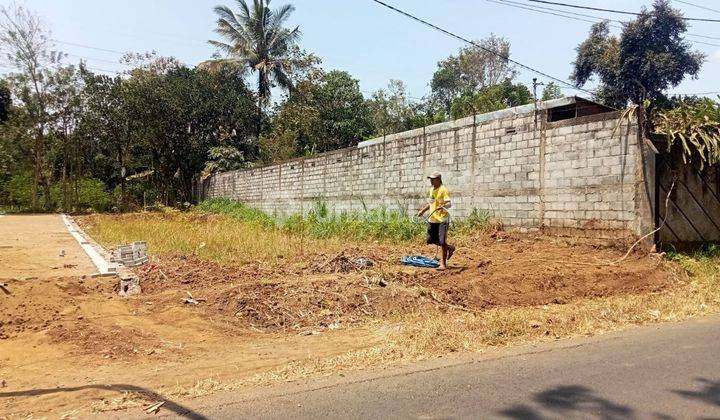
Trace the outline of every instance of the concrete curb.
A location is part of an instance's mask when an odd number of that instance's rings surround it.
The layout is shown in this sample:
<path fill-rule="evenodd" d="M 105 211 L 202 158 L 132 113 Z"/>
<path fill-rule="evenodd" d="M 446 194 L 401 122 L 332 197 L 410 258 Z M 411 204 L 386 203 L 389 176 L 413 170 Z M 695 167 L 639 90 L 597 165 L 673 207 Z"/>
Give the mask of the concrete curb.
<path fill-rule="evenodd" d="M 103 276 L 110 275 L 118 275 L 118 265 L 110 262 L 110 255 L 101 246 L 91 241 L 88 235 L 79 228 L 72 218 L 64 214 L 63 213 L 62 218 L 64 223 L 69 232 L 76 240 L 91 260 L 97 269 L 99 275 Z"/>

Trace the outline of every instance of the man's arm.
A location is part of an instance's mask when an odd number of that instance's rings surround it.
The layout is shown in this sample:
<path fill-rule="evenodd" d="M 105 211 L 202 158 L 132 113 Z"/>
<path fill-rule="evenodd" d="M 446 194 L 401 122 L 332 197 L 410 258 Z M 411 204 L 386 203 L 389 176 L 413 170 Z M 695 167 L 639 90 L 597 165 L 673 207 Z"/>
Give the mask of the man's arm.
<path fill-rule="evenodd" d="M 428 211 L 430 207 L 430 204 L 427 204 L 418 211 L 417 215 L 418 217 L 422 217 L 424 213 Z"/>

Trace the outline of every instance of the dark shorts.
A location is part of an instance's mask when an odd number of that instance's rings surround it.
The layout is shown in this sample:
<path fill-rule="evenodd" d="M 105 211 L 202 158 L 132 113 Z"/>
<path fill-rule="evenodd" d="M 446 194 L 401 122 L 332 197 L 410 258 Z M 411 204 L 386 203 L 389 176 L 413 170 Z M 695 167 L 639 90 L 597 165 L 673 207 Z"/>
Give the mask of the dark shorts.
<path fill-rule="evenodd" d="M 427 244 L 432 244 L 441 246 L 447 244 L 447 240 L 448 222 L 442 223 L 428 223 L 427 236 Z"/>

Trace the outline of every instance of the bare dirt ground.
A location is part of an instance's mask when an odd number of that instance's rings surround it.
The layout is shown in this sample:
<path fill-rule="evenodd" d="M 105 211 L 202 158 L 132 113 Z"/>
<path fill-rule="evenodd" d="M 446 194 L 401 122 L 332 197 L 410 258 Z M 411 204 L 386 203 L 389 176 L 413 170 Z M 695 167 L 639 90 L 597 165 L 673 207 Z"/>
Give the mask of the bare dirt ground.
<path fill-rule="evenodd" d="M 36 278 L 44 279 L 57 277 L 89 275 L 96 271 L 90 260 L 76 241 L 68 232 L 64 225 L 60 215 L 34 215 L 30 216 L 8 216 L 0 217 L 0 280 Z"/>
<path fill-rule="evenodd" d="M 671 272 L 658 259 L 633 255 L 617 266 L 603 264 L 620 258 L 622 251 L 585 244 L 570 244 L 553 238 L 509 235 L 485 235 L 459 251 L 448 272 L 403 267 L 396 262 L 403 255 L 428 251 L 427 247 L 371 245 L 362 248 L 350 247 L 337 254 L 312 253 L 294 262 L 279 261 L 273 264 L 222 264 L 187 255 L 159 255 L 137 270 L 145 293 L 130 299 L 117 298 L 115 280 L 104 278 L 82 278 L 78 269 L 74 274 L 49 269 L 58 244 L 49 245 L 50 238 L 66 246 L 66 260 L 71 253 L 70 236 L 62 238 L 54 216 L 31 218 L 28 223 L 34 228 L 14 243 L 17 248 L 0 248 L 0 262 L 14 260 L 21 248 L 26 255 L 35 255 L 30 246 L 17 244 L 26 241 L 49 253 L 44 263 L 25 267 L 21 274 L 39 279 L 12 283 L 10 295 L 0 294 L 0 414 L 12 418 L 44 415 L 78 417 L 120 408 L 141 407 L 161 400 L 168 401 L 164 409 L 179 412 L 183 408 L 171 398 L 185 398 L 222 388 L 226 383 L 260 383 L 252 379 L 290 365 L 342 356 L 373 347 L 385 341 L 402 315 L 458 312 L 472 314 L 492 308 L 562 304 L 586 298 L 660 291 L 673 283 Z M 2 263 L 2 277 L 21 272 Z M 0 219 L 2 230 L 20 232 L 6 226 L 11 218 Z M 359 257 L 374 261 L 369 268 Z M 199 304 L 184 302 L 190 296 Z"/>

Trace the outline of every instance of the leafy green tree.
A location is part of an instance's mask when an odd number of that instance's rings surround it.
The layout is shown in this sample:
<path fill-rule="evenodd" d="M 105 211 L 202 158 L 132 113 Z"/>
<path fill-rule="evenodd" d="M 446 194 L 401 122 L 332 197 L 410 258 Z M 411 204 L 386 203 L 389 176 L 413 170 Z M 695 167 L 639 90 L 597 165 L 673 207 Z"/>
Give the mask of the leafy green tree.
<path fill-rule="evenodd" d="M 274 10 L 269 9 L 270 0 L 254 0 L 251 8 L 245 0 L 236 0 L 239 11 L 235 12 L 227 6 L 216 6 L 215 11 L 218 16 L 216 32 L 226 41 L 208 41 L 220 51 L 231 57 L 224 62 L 235 62 L 257 73 L 258 99 L 258 108 L 257 137 L 260 138 L 263 108 L 269 103 L 272 86 L 277 86 L 289 90 L 293 89 L 293 84 L 287 72 L 289 55 L 300 36 L 299 28 L 288 29 L 284 27 L 294 9 L 293 5 L 286 5 Z"/>
<path fill-rule="evenodd" d="M 347 72 L 337 71 L 324 72 L 320 71 L 297 84 L 297 90 L 287 101 L 279 107 L 273 122 L 273 129 L 269 140 L 265 142 L 265 160 L 271 161 L 295 156 L 327 151 L 351 146 L 370 135 L 372 131 L 369 109 L 359 88 L 358 81 L 352 78 Z"/>
<path fill-rule="evenodd" d="M 432 99 L 445 108 L 448 113 L 454 100 L 466 92 L 472 92 L 498 84 L 508 78 L 513 79 L 516 73 L 507 59 L 502 57 L 509 57 L 510 51 L 510 43 L 503 38 L 492 35 L 487 38 L 476 42 L 477 45 L 462 48 L 457 56 L 453 55 L 438 63 L 438 68 L 434 74 L 431 83 Z"/>
<path fill-rule="evenodd" d="M 565 96 L 562 92 L 560 87 L 554 82 L 549 82 L 544 88 L 542 94 L 542 100 L 545 101 L 549 100 L 562 98 Z"/>
<path fill-rule="evenodd" d="M 668 0 L 656 0 L 651 11 L 644 8 L 635 20 L 625 24 L 620 38 L 610 35 L 608 21 L 593 25 L 588 38 L 577 47 L 577 54 L 571 79 L 579 86 L 585 85 L 593 76 L 597 76 L 601 84 L 597 92 L 598 98 L 606 104 L 620 108 L 625 107 L 630 102 L 639 105 L 664 99 L 664 93 L 668 88 L 677 86 L 686 76 L 696 77 L 700 70 L 704 57 L 701 53 L 692 51 L 689 43 L 681 37 L 687 30 L 687 24 L 680 12 L 670 6 Z"/>
<path fill-rule="evenodd" d="M 466 117 L 475 114 L 485 113 L 512 107 L 528 104 L 533 102 L 533 96 L 529 89 L 521 83 L 513 84 L 509 78 L 501 83 L 480 90 L 476 92 L 467 92 L 453 101 L 451 109 L 451 116 L 456 119 Z"/>
<path fill-rule="evenodd" d="M 79 175 L 77 171 L 78 161 L 77 149 L 83 146 L 77 142 L 76 130 L 83 110 L 82 88 L 82 80 L 79 70 L 73 66 L 65 66 L 48 73 L 48 92 L 47 96 L 49 153 L 52 165 L 53 179 L 60 178 L 62 194 L 53 194 L 53 201 L 62 204 L 63 211 L 72 211 L 77 199 Z M 75 180 L 75 196 L 71 195 L 70 180 Z"/>
<path fill-rule="evenodd" d="M 104 75 L 97 75 L 90 72 L 84 71 L 83 75 L 84 79 L 85 110 L 80 125 L 78 135 L 82 137 L 88 148 L 86 152 L 94 152 L 90 164 L 95 173 L 99 175 L 111 188 L 120 184 L 120 193 L 118 206 L 122 211 L 126 206 L 125 185 L 125 178 L 128 174 L 128 169 L 132 168 L 133 162 L 131 147 L 136 138 L 131 131 L 135 126 L 142 124 L 143 120 L 138 119 L 139 115 L 133 114 L 129 99 L 131 95 L 128 84 L 122 77 L 111 77 Z"/>

